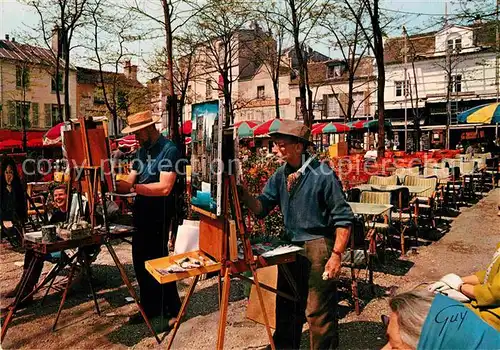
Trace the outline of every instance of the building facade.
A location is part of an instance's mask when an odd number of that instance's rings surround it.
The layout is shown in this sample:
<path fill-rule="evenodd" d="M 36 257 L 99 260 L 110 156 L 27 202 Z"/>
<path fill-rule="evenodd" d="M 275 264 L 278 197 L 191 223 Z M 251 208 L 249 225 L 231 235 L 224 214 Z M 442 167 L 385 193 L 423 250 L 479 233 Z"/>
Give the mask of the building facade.
<path fill-rule="evenodd" d="M 120 134 L 121 130 L 124 126 L 124 118 L 129 114 L 150 108 L 149 91 L 144 85 L 137 80 L 137 73 L 138 69 L 136 65 L 131 65 L 131 61 L 124 61 L 123 72 L 118 73 L 105 71 L 102 72 L 102 80 L 100 70 L 81 67 L 77 67 L 77 82 L 76 101 L 78 108 L 78 117 L 88 117 L 105 116 L 109 119 L 110 135 L 115 135 Z M 106 103 L 105 96 L 112 110 L 116 110 L 117 120 L 116 133 L 114 129 L 113 115 Z M 101 83 L 104 78 L 104 84 Z"/>
<path fill-rule="evenodd" d="M 450 147 L 455 147 L 465 130 L 475 127 L 468 125 L 459 125 L 456 118 L 457 114 L 470 108 L 495 101 L 497 97 L 495 38 L 494 23 L 476 23 L 469 27 L 450 25 L 439 31 L 406 37 L 388 39 L 385 44 L 385 65 L 386 75 L 385 108 L 387 118 L 392 121 L 393 128 L 400 131 L 396 133 L 400 146 L 404 145 L 404 135 L 405 115 L 408 122 L 409 135 L 408 141 L 412 149 L 413 143 L 413 131 L 417 122 L 423 132 L 422 147 L 427 148 L 443 146 L 446 139 L 446 124 L 450 124 Z M 495 131 L 486 129 L 486 133 Z"/>
<path fill-rule="evenodd" d="M 55 75 L 55 69 L 53 57 L 50 50 L 16 42 L 13 37 L 11 41 L 7 34 L 5 39 L 0 41 L 0 129 L 21 129 L 23 116 L 28 130 L 45 130 L 60 122 L 59 110 L 56 92 L 58 82 L 61 102 L 64 106 L 64 95 L 69 94 L 70 107 L 73 115 L 76 107 L 76 70 L 71 69 L 69 75 L 69 86 L 63 86 L 63 67 L 57 79 Z"/>

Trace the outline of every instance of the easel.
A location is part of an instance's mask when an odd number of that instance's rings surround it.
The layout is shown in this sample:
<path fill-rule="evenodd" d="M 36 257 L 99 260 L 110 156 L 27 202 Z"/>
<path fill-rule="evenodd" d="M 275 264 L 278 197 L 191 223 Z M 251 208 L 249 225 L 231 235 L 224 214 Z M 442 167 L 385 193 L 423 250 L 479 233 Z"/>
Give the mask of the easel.
<path fill-rule="evenodd" d="M 161 258 L 146 262 L 146 269 L 161 283 L 171 282 L 190 277 L 194 278 L 184 299 L 166 349 L 171 348 L 190 299 L 193 294 L 200 275 L 208 272 L 219 271 L 219 297 L 220 315 L 216 348 L 222 350 L 224 346 L 224 341 L 229 301 L 229 294 L 231 282 L 231 277 L 237 277 L 246 282 L 253 283 L 256 287 L 257 294 L 271 348 L 275 349 L 268 317 L 264 305 L 262 288 L 295 301 L 298 295 L 293 278 L 285 265 L 282 266 L 285 272 L 285 276 L 292 287 L 295 297 L 280 292 L 275 289 L 260 283 L 256 271 L 258 267 L 277 265 L 295 261 L 296 253 L 291 253 L 271 258 L 254 257 L 249 237 L 245 236 L 245 229 L 234 175 L 225 175 L 223 181 L 224 217 L 220 218 L 210 213 L 195 207 L 192 209 L 201 214 L 200 233 L 200 251 L 195 253 L 211 257 L 219 263 L 210 270 L 205 267 L 172 274 L 164 280 L 155 270 L 155 265 L 169 263 L 187 254 L 171 257 Z M 230 255 L 230 245 L 237 242 L 231 242 L 230 235 L 235 228 L 244 247 L 244 259 L 240 260 Z M 252 271 L 253 280 L 240 274 L 246 271 Z M 231 219 L 231 212 L 234 216 L 235 222 Z"/>
<path fill-rule="evenodd" d="M 92 227 L 95 227 L 96 210 L 99 198 L 102 206 L 106 239 L 102 242 L 106 247 L 119 271 L 120 275 L 128 290 L 135 302 L 147 326 L 159 344 L 161 341 L 152 326 L 140 303 L 139 298 L 126 274 L 125 270 L 111 244 L 110 240 L 114 238 L 110 233 L 109 222 L 107 217 L 106 198 L 106 188 L 112 188 L 112 179 L 109 175 L 111 171 L 109 162 L 104 164 L 106 168 L 102 169 L 99 163 L 104 159 L 109 159 L 109 144 L 107 141 L 105 130 L 97 128 L 93 129 L 89 129 L 84 119 L 80 117 L 80 140 L 77 135 L 70 136 L 68 143 L 81 144 L 81 148 L 76 147 L 76 150 L 83 149 L 84 153 L 77 152 L 70 158 L 75 160 L 77 164 L 87 164 L 80 168 L 85 176 L 88 191 L 91 222 Z M 81 194 L 84 189 L 82 185 L 81 177 L 78 181 L 79 198 L 81 205 Z M 101 177 L 103 169 L 107 175 Z M 96 299 L 96 308 L 98 308 Z"/>

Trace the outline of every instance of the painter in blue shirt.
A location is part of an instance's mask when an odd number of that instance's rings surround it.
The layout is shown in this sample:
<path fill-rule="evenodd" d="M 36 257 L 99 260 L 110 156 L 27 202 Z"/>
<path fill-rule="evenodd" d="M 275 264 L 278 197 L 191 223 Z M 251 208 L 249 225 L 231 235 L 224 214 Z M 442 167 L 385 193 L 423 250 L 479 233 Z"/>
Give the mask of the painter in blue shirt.
<path fill-rule="evenodd" d="M 286 237 L 295 244 L 302 246 L 303 250 L 294 262 L 286 264 L 298 289 L 299 299 L 297 303 L 278 295 L 276 301 L 276 330 L 273 337 L 276 348 L 296 349 L 300 347 L 303 322 L 307 320 L 310 332 L 311 349 L 330 349 L 338 346 L 338 338 L 336 294 L 337 288 L 335 280 L 339 276 L 341 265 L 341 257 L 349 241 L 350 229 L 354 219 L 353 213 L 346 200 L 337 176 L 327 164 L 319 162 L 315 157 L 308 154 L 310 130 L 302 123 L 290 120 L 282 120 L 277 132 L 271 134 L 279 155 L 286 163 L 271 176 L 261 195 L 256 198 L 243 191 L 243 201 L 258 217 L 263 218 L 278 206 L 283 215 Z M 293 289 L 287 279 L 287 272 L 282 268 L 278 268 L 277 290 L 293 296 Z"/>

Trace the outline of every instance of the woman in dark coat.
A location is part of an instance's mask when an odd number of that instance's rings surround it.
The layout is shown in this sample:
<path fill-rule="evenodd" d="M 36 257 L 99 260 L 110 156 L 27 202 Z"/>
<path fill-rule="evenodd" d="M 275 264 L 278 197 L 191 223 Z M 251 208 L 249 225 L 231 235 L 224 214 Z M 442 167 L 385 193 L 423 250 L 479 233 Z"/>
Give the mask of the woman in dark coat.
<path fill-rule="evenodd" d="M 1 161 L 0 186 L 0 220 L 2 237 L 6 237 L 13 246 L 20 246 L 22 228 L 27 218 L 27 203 L 25 194 L 17 168 L 13 159 L 9 157 L 4 157 Z"/>

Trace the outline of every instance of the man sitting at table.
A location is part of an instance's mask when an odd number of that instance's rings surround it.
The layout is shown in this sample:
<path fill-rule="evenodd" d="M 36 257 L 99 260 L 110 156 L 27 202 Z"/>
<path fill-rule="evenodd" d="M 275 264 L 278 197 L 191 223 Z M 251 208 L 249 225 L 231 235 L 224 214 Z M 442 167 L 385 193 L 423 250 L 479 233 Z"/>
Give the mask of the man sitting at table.
<path fill-rule="evenodd" d="M 53 190 L 54 203 L 54 207 L 49 223 L 53 224 L 66 221 L 67 193 L 66 185 L 60 185 Z M 31 293 L 37 284 L 43 268 L 43 261 L 39 259 L 36 260 L 32 273 L 27 282 L 24 290 L 21 296 L 21 300 L 26 296 Z M 20 287 L 20 283 L 25 275 L 32 260 L 36 258 L 32 250 L 26 250 L 23 268 L 23 274 L 20 280 L 14 289 L 6 293 L 3 297 L 10 298 L 14 298 L 16 295 Z M 20 307 L 25 306 L 32 302 L 33 295 L 22 303 L 18 305 Z"/>

